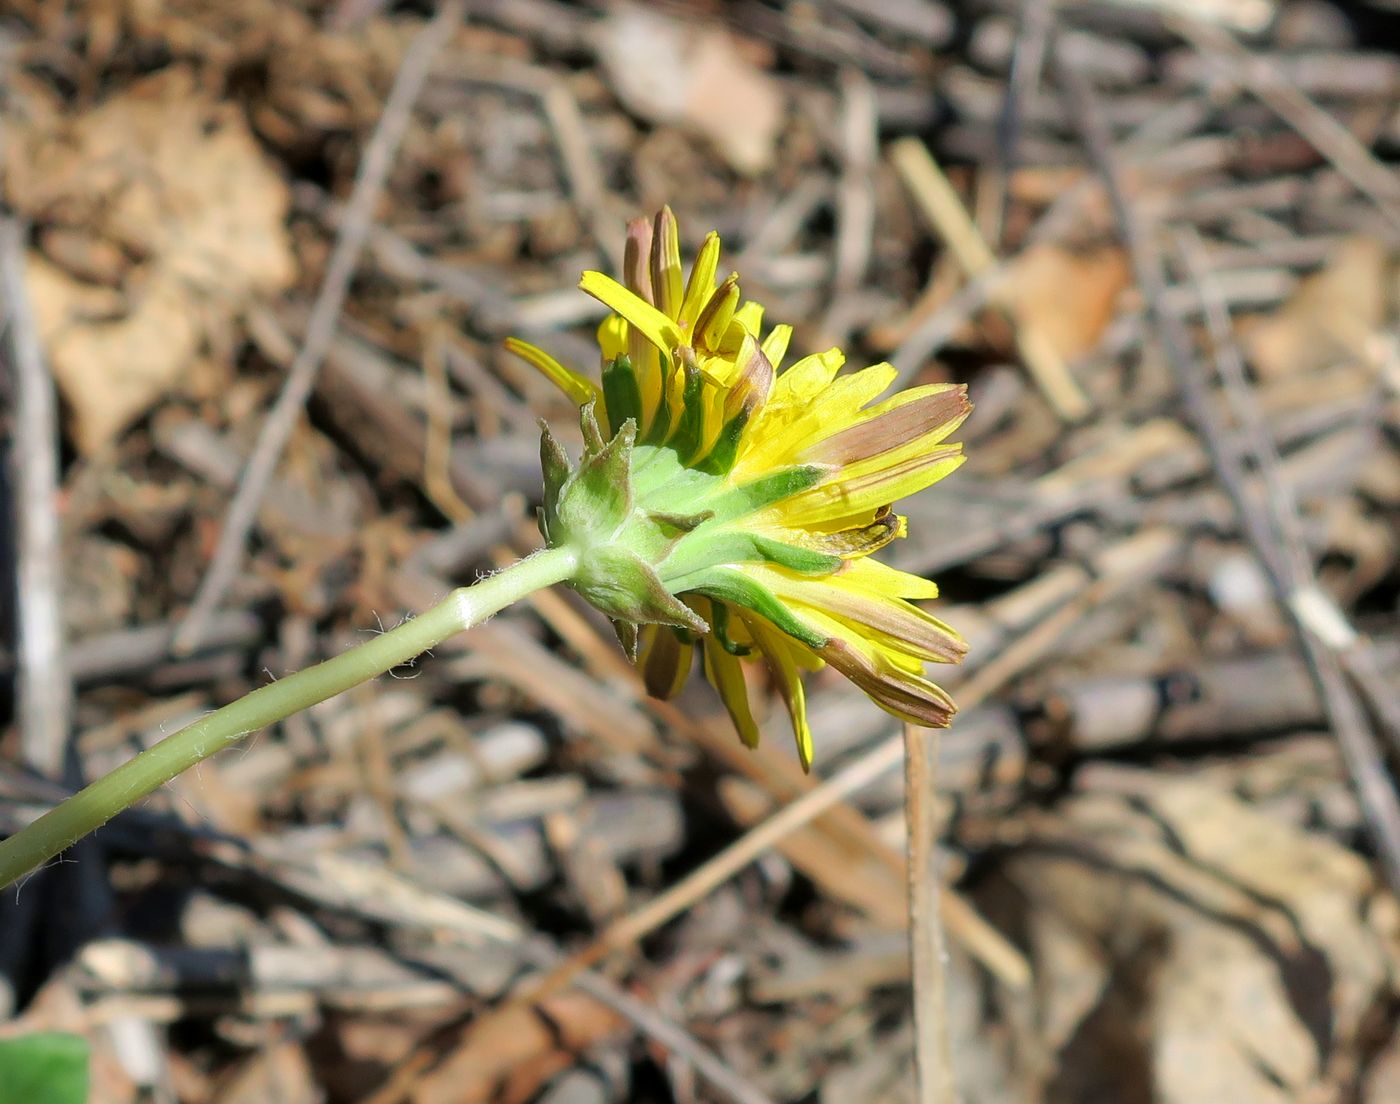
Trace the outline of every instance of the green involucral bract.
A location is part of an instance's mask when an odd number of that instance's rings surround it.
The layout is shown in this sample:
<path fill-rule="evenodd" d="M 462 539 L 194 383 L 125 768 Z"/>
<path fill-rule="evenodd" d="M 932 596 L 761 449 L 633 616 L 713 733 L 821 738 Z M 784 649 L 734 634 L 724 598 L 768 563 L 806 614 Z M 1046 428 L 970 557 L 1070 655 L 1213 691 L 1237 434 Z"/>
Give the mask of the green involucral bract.
<path fill-rule="evenodd" d="M 819 647 L 826 639 L 786 612 L 781 601 L 761 585 L 723 567 L 741 563 L 772 563 L 806 575 L 828 575 L 841 568 L 840 556 L 782 542 L 742 526 L 747 516 L 815 485 L 825 472 L 817 465 L 794 466 L 736 487 L 727 482 L 727 472 L 707 472 L 686 466 L 675 445 L 636 444 L 636 421 L 625 419 L 609 441 L 604 439 L 592 402 L 580 408 L 585 450 L 577 466 L 545 426 L 541 450 L 545 490 L 541 518 L 541 531 L 551 547 L 570 547 L 579 553 L 579 569 L 571 586 L 617 623 L 625 647 L 632 651 L 636 624 L 659 624 L 694 633 L 708 633 L 712 627 L 676 594 L 694 593 L 753 610 L 806 644 Z"/>

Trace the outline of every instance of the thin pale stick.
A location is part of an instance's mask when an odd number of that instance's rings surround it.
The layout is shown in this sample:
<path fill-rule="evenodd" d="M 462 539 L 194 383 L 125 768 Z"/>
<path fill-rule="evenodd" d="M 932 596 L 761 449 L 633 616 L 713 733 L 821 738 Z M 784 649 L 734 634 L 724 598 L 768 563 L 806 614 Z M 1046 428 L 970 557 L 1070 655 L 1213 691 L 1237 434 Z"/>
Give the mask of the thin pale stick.
<path fill-rule="evenodd" d="M 1041 83 L 1052 23 L 1051 0 L 1029 0 L 1022 8 L 1010 62 L 1010 70 L 996 125 L 996 158 L 978 177 L 977 224 L 995 252 L 1003 238 L 1009 180 L 1018 167 L 1017 152 L 1026 105 Z"/>
<path fill-rule="evenodd" d="M 49 778 L 61 775 L 69 733 L 73 691 L 65 662 L 61 597 L 63 593 L 58 508 L 59 479 L 57 402 L 52 376 L 44 364 L 26 287 L 24 236 L 19 224 L 9 218 L 0 222 L 0 294 L 5 305 L 14 382 L 13 445 L 17 494 L 16 511 L 19 727 L 21 756 L 26 763 Z"/>
<path fill-rule="evenodd" d="M 908 840 L 909 938 L 915 1032 L 915 1063 L 919 1104 L 956 1104 L 956 1090 L 947 1017 L 946 955 L 940 918 L 938 877 L 934 868 L 935 771 L 940 733 L 933 729 L 926 738 L 925 730 L 907 724 L 902 727 L 905 762 L 905 803 Z"/>

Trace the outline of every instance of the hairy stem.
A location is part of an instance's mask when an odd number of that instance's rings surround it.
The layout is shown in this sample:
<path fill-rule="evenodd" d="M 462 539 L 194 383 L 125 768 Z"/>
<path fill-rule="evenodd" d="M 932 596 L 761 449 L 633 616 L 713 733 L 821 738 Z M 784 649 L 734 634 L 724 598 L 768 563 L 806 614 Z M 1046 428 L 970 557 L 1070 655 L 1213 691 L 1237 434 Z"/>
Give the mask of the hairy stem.
<path fill-rule="evenodd" d="M 189 725 L 87 786 L 0 844 L 0 888 L 4 888 L 192 766 L 266 726 L 353 687 L 410 660 L 454 634 L 470 628 L 532 592 L 571 578 L 578 558 L 570 548 L 542 551 L 473 585 L 455 590 L 427 612 L 342 654 L 260 688 Z"/>

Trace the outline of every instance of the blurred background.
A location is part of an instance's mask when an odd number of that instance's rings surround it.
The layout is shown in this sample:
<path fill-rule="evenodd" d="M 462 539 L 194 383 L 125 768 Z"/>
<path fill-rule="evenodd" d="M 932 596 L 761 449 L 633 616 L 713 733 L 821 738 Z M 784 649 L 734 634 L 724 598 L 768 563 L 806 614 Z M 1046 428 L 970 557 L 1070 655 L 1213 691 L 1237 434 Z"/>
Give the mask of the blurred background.
<path fill-rule="evenodd" d="M 571 404 L 500 346 L 515 333 L 592 372 L 599 305 L 574 288 L 581 269 L 617 270 L 626 219 L 672 204 L 688 256 L 713 227 L 748 295 L 797 328 L 796 351 L 842 346 L 852 364 L 891 360 L 906 382 L 966 381 L 975 402 L 963 470 L 902 507 L 911 529 L 891 559 L 942 584 L 935 612 L 970 638 L 969 662 L 943 679 L 964 709 L 941 741 L 936 770 L 950 1031 L 958 1087 L 968 1104 L 1259 1104 L 1400 1101 L 1400 813 L 1391 771 L 1400 748 L 1400 341 L 1400 9 L 1390 0 L 746 0 L 683 3 L 13 0 L 0 16 L 3 548 L 0 831 L 13 831 L 63 795 L 207 710 L 359 641 L 536 545 L 538 417 L 578 440 Z M 288 720 L 181 778 L 0 900 L 0 1038 L 56 1029 L 88 1039 L 98 1103 L 900 1102 L 913 1100 L 901 776 L 883 772 L 537 1008 L 507 998 L 817 784 L 897 738 L 897 725 L 836 676 L 812 679 L 815 776 L 799 773 L 780 702 L 757 754 L 743 750 L 701 679 L 672 704 L 647 700 L 602 619 L 561 591 L 542 595 L 404 670 Z"/>

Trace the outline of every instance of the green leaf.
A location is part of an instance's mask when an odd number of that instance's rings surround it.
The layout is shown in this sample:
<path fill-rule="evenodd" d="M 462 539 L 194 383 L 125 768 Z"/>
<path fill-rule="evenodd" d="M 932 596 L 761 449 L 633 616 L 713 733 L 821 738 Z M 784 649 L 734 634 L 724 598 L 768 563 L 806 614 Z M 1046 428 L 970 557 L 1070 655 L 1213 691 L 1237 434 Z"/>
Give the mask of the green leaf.
<path fill-rule="evenodd" d="M 709 631 L 708 624 L 667 589 L 652 568 L 632 551 L 619 545 L 602 545 L 584 550 L 571 586 L 596 608 L 611 618 L 631 622 L 669 625 L 703 634 Z"/>
<path fill-rule="evenodd" d="M 678 534 L 689 533 L 705 522 L 713 517 L 712 511 L 703 511 L 692 514 L 683 514 L 655 511 L 646 511 L 646 518 L 670 534 Z"/>
<path fill-rule="evenodd" d="M 633 504 L 630 471 L 636 423 L 628 419 L 609 443 L 586 454 L 578 470 L 563 489 L 558 506 L 559 531 L 554 538 L 562 542 L 593 543 L 610 538 L 630 516 Z"/>
<path fill-rule="evenodd" d="M 683 462 L 687 462 L 699 448 L 704 422 L 703 378 L 698 367 L 692 362 L 686 360 L 683 364 L 685 379 L 682 398 L 682 411 L 674 433 L 667 444 Z"/>
<path fill-rule="evenodd" d="M 729 568 L 719 567 L 700 572 L 672 585 L 684 593 L 698 593 L 719 602 L 725 602 L 753 611 L 787 634 L 814 649 L 818 649 L 828 644 L 828 638 L 817 632 L 794 615 L 771 591 L 740 571 Z"/>
<path fill-rule="evenodd" d="M 571 467 L 566 453 L 545 422 L 541 420 L 541 465 L 544 485 L 541 518 L 542 536 L 551 541 L 558 532 L 558 507 L 562 491 L 571 473 Z"/>
<path fill-rule="evenodd" d="M 605 366 L 602 373 L 602 385 L 607 418 L 614 433 L 629 419 L 641 424 L 641 398 L 637 376 L 627 355 L 619 355 Z"/>
<path fill-rule="evenodd" d="M 721 487 L 723 482 L 719 477 L 684 466 L 670 447 L 640 445 L 636 447 L 633 471 L 633 486 L 639 505 L 650 511 L 687 514 L 703 510 L 701 500 Z"/>
<path fill-rule="evenodd" d="M 34 1104 L 86 1104 L 89 1090 L 89 1047 L 84 1039 L 76 1035 L 53 1032 L 29 1034 L 0 1041 L 0 1095 L 4 1100 Z"/>
<path fill-rule="evenodd" d="M 597 416 L 596 401 L 590 401 L 580 406 L 580 424 L 584 440 L 585 454 L 596 452 L 603 448 L 605 441 Z"/>
<path fill-rule="evenodd" d="M 763 536 L 749 535 L 755 554 L 763 560 L 789 569 L 802 574 L 823 576 L 831 574 L 839 569 L 843 562 L 840 556 L 791 545 Z"/>
<path fill-rule="evenodd" d="M 701 470 L 711 474 L 722 475 L 727 473 L 733 468 L 744 429 L 751 417 L 751 410 L 746 407 L 741 409 L 724 425 L 709 452 L 697 465 Z"/>
<path fill-rule="evenodd" d="M 639 626 L 633 622 L 614 618 L 610 621 L 618 640 L 629 660 L 635 663 L 637 659 L 639 646 Z"/>
<path fill-rule="evenodd" d="M 774 472 L 727 491 L 704 505 L 713 510 L 716 522 L 721 523 L 756 511 L 806 490 L 820 482 L 829 473 L 829 469 L 815 465 L 802 465 Z"/>
<path fill-rule="evenodd" d="M 828 576 L 841 567 L 843 560 L 838 556 L 816 550 L 791 545 L 739 529 L 721 529 L 713 532 L 702 529 L 681 539 L 671 556 L 660 565 L 663 579 L 672 584 L 678 579 L 708 568 L 741 563 L 772 563 L 805 575 Z"/>
<path fill-rule="evenodd" d="M 715 601 L 711 603 L 713 612 L 712 621 L 712 631 L 715 637 L 725 651 L 731 655 L 741 657 L 751 654 L 752 650 L 749 646 L 740 644 L 733 639 L 729 631 L 729 607 L 723 602 Z"/>
<path fill-rule="evenodd" d="M 642 444 L 661 446 L 670 435 L 672 418 L 671 409 L 668 401 L 669 381 L 672 372 L 671 359 L 665 352 L 658 350 L 659 366 L 658 370 L 661 382 L 661 397 L 651 425 L 642 440 Z"/>

